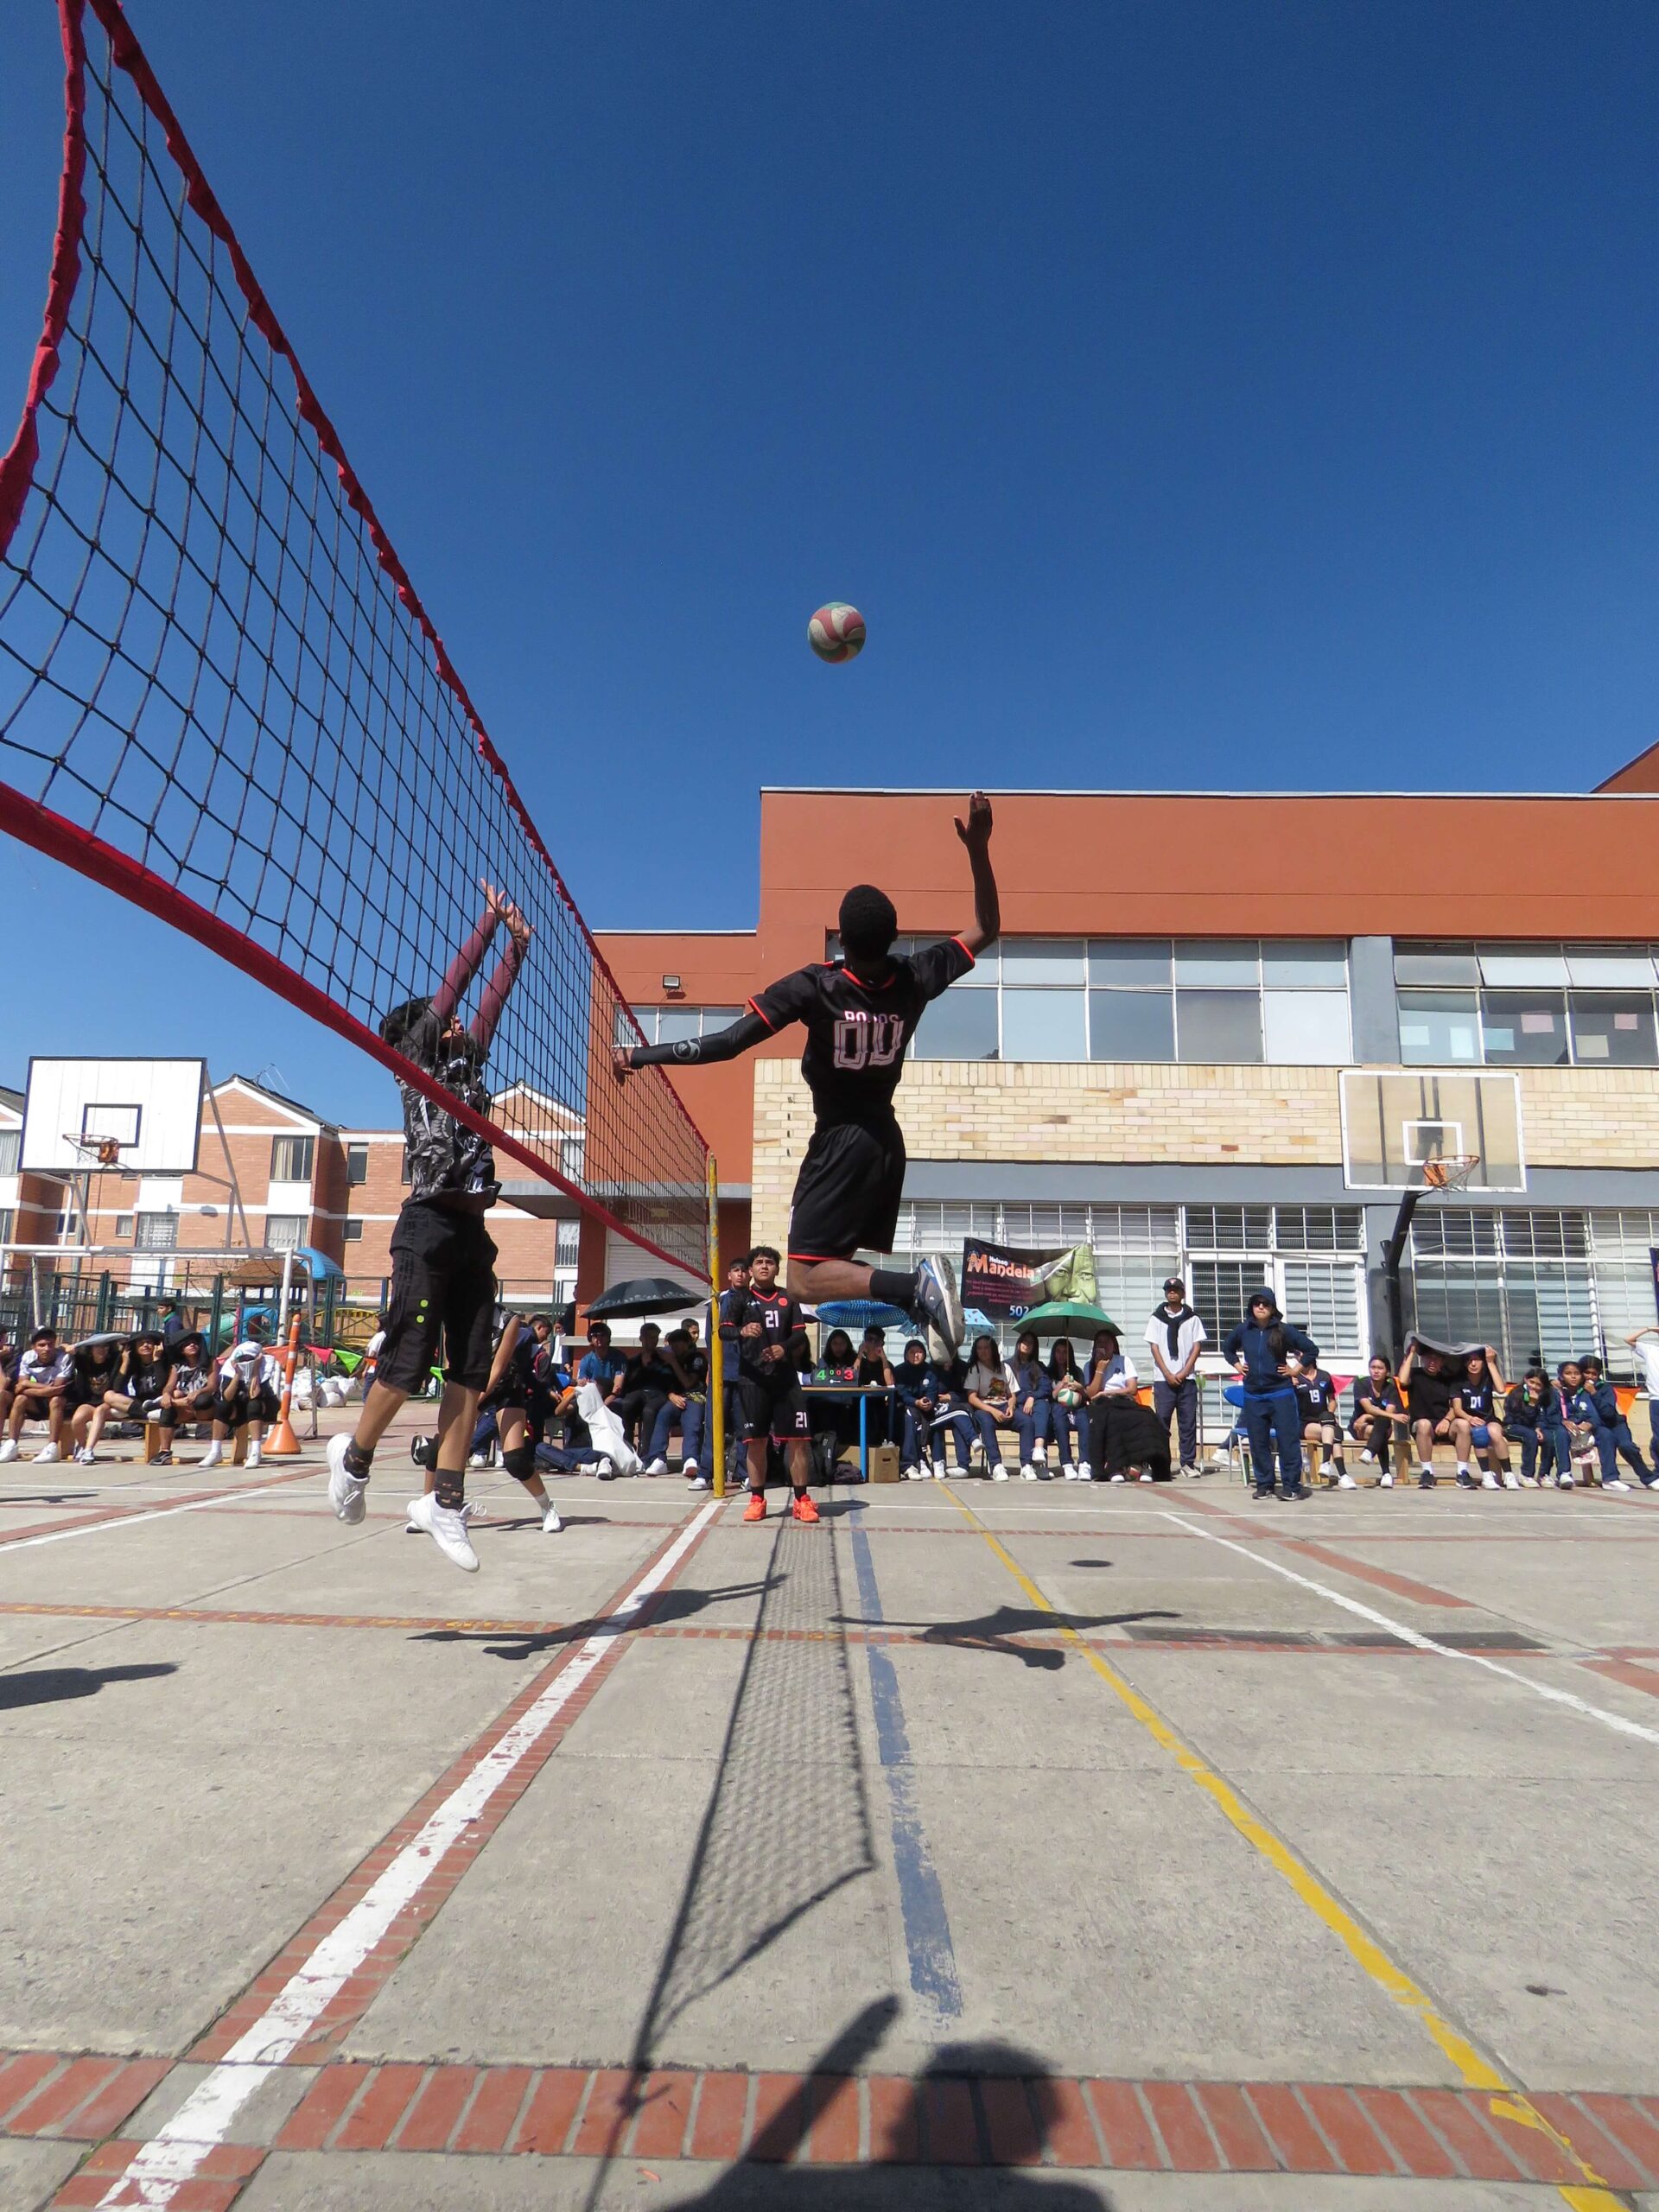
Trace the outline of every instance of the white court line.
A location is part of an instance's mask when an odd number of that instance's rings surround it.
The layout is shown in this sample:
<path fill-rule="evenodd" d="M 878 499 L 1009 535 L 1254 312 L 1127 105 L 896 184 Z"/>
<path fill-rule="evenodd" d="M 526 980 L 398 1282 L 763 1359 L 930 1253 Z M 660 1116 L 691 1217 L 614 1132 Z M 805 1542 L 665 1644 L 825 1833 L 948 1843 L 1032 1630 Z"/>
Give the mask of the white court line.
<path fill-rule="evenodd" d="M 99 2204 L 129 2202 L 128 2190 L 146 2207 L 167 2207 L 227 2133 L 238 2112 L 302 2042 L 346 1981 L 367 1959 L 389 1929 L 594 1669 L 641 1605 L 658 1590 L 725 1503 L 711 1497 L 651 1568 L 647 1569 L 542 1694 L 451 1792 L 350 1911 L 317 1945 L 261 2015 L 207 2075 L 152 2140 L 143 2145 Z"/>
<path fill-rule="evenodd" d="M 0 1561 L 14 1552 L 79 1537 L 99 1535 L 206 1508 L 277 1493 L 291 1485 L 291 1476 L 280 1482 L 249 1490 L 220 1491 L 183 1504 L 89 1522 L 85 1522 L 36 1535 L 8 1541 L 0 1529 Z"/>
<path fill-rule="evenodd" d="M 1444 1644 L 1325 1585 L 1304 1575 L 1201 1524 L 1193 1523 L 1175 1512 L 1166 1511 L 1162 1516 L 1189 1533 L 1226 1548 L 1389 1632 L 1414 1648 L 1484 1669 L 1517 1683 L 1543 1700 L 1564 1706 L 1617 1732 L 1659 1746 L 1659 1732 L 1557 1687 L 1537 1681 L 1478 1652 Z"/>

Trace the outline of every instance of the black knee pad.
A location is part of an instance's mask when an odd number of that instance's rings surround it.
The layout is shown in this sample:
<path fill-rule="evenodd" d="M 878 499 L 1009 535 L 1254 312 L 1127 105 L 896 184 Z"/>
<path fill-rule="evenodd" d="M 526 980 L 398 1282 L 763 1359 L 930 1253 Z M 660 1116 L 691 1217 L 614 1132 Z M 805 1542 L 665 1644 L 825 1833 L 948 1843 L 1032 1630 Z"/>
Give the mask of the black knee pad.
<path fill-rule="evenodd" d="M 429 1470 L 435 1466 L 436 1455 L 436 1437 L 429 1435 L 417 1435 L 411 1440 L 410 1457 L 416 1466 Z"/>
<path fill-rule="evenodd" d="M 535 1476 L 535 1456 L 533 1445 L 526 1441 L 503 1453 L 503 1463 L 507 1471 L 520 1483 L 527 1484 Z"/>

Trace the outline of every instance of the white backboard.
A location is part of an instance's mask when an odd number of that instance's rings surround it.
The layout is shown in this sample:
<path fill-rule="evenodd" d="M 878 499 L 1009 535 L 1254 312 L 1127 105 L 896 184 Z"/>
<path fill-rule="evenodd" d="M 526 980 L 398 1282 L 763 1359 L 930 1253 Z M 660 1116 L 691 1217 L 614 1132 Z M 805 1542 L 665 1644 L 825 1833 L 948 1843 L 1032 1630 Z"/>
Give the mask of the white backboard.
<path fill-rule="evenodd" d="M 195 1170 L 207 1065 L 201 1059 L 65 1058 L 35 1058 L 29 1062 L 21 1155 L 22 1171 L 62 1175 L 83 1173 L 97 1166 L 72 1140 L 112 1137 L 121 1141 L 120 1168 L 148 1174 L 178 1174 Z"/>

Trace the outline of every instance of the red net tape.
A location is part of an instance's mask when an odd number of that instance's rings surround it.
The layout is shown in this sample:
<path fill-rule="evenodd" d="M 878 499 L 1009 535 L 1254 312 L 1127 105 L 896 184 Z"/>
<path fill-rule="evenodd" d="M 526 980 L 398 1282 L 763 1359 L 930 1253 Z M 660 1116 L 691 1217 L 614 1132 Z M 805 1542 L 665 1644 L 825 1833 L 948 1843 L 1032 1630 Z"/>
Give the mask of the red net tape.
<path fill-rule="evenodd" d="M 496 1144 L 505 1178 L 527 1171 L 658 1257 L 702 1273 L 707 1254 L 707 1147 L 660 1071 L 614 1083 L 611 1049 L 640 1033 L 231 230 L 116 0 L 60 0 L 66 63 L 66 154 L 47 308 L 17 436 L 0 464 L 0 826 L 162 916 L 366 1050 Z M 379 1020 L 404 1000 L 433 995 L 483 913 L 483 880 L 516 902 L 534 932 L 489 1046 L 487 1108 L 475 1111 L 378 1037 Z M 499 930 L 461 1013 L 475 1017 L 507 936 Z"/>

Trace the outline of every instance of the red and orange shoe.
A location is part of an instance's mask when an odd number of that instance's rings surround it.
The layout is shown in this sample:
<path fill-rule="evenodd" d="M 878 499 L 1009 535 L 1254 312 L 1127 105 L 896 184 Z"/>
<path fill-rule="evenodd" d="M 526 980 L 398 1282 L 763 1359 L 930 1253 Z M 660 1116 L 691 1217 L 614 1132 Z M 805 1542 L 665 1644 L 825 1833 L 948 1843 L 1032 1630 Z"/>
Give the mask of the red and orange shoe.
<path fill-rule="evenodd" d="M 761 1522 L 766 1517 L 766 1506 L 764 1491 L 750 1491 L 742 1517 L 745 1522 Z"/>
<path fill-rule="evenodd" d="M 797 1522 L 808 1524 L 817 1524 L 821 1517 L 815 1503 L 808 1492 L 803 1491 L 794 1492 L 791 1508 L 793 1517 Z"/>

